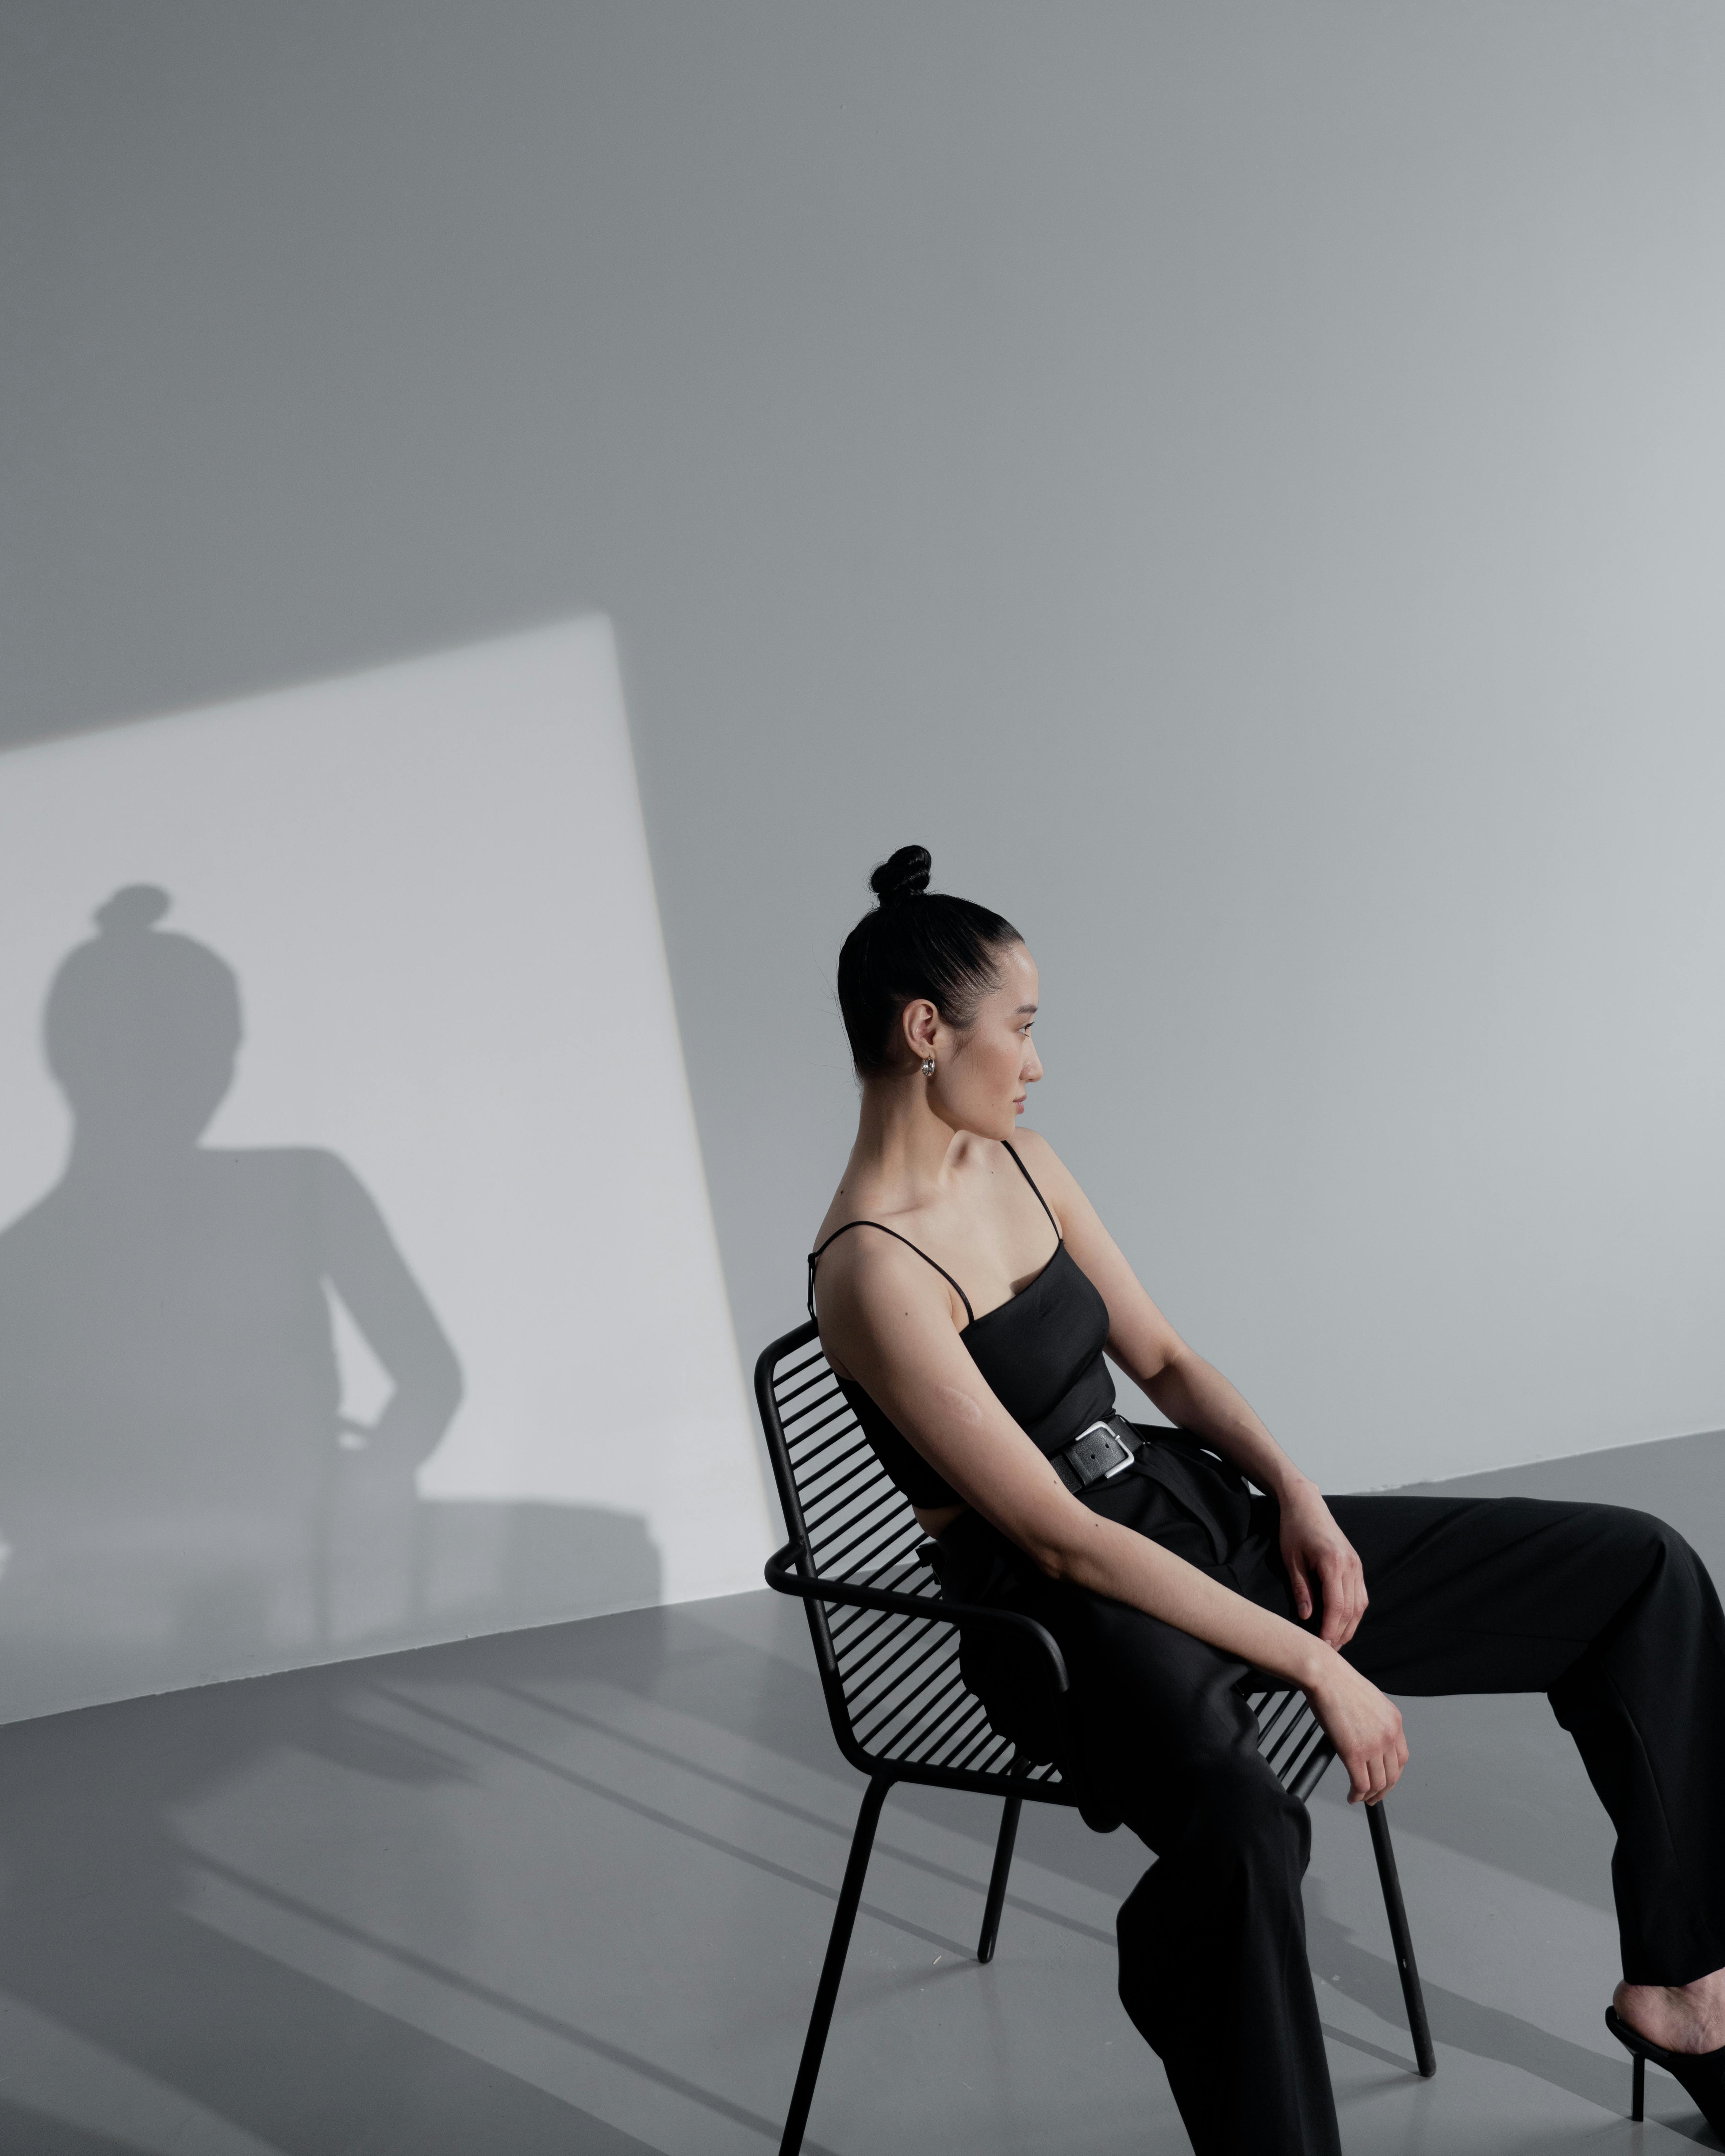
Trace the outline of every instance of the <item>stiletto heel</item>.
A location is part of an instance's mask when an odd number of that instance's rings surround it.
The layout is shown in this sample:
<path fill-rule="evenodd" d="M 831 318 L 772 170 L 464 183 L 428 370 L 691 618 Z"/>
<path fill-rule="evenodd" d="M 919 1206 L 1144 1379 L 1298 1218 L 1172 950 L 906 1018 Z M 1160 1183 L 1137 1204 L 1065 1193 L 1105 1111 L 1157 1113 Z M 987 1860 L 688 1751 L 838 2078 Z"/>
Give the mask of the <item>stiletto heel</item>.
<path fill-rule="evenodd" d="M 1666 2051 L 1624 2023 L 1613 2007 L 1606 2008 L 1604 2019 L 1609 2030 L 1635 2060 L 1631 2119 L 1639 2123 L 1644 2117 L 1645 2066 L 1649 2060 L 1676 2079 L 1717 2135 L 1725 2140 L 1725 2046 L 1702 2054 L 1681 2054 Z"/>

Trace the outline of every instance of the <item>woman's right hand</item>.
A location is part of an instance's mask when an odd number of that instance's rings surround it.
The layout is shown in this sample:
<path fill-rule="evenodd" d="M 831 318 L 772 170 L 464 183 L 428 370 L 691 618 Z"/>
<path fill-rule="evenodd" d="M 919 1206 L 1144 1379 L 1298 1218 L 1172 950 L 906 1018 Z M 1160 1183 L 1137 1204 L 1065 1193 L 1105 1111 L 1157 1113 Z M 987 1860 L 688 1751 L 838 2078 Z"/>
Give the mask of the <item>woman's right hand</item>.
<path fill-rule="evenodd" d="M 1350 1778 L 1349 1803 L 1376 1804 L 1398 1780 L 1409 1757 L 1400 1712 L 1392 1702 L 1332 1649 L 1320 1645 L 1318 1666 L 1302 1687 Z"/>

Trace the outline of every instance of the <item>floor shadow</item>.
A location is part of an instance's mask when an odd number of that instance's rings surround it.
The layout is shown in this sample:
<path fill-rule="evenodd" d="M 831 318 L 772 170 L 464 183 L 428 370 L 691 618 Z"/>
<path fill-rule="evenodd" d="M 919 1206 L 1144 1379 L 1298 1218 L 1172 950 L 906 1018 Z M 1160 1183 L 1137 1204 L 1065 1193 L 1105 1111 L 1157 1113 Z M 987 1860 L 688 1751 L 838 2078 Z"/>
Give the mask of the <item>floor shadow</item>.
<path fill-rule="evenodd" d="M 547 1621 L 657 1599 L 659 1560 L 639 1516 L 578 1506 L 419 1500 L 415 1475 L 448 1431 L 464 1393 L 458 1357 L 372 1195 L 345 1161 L 316 1147 L 214 1148 L 202 1138 L 234 1079 L 243 1029 L 239 986 L 232 968 L 208 945 L 161 927 L 168 895 L 136 885 L 116 892 L 97 912 L 98 932 L 66 956 L 49 987 L 43 1025 L 47 1061 L 72 1111 L 73 1136 L 60 1179 L 0 1236 L 0 1720 L 496 1625 Z M 343 1414 L 335 1306 L 349 1317 L 390 1382 L 382 1409 L 363 1424 Z"/>
<path fill-rule="evenodd" d="M 655 2156 L 648 2144 L 403 2017 L 227 1935 L 196 1912 L 196 1888 L 211 1867 L 185 1847 L 173 1824 L 185 1805 L 268 1758 L 322 1761 L 408 1789 L 462 1779 L 447 1754 L 379 1727 L 351 1709 L 364 1686 L 326 1671 L 306 1671 L 18 1724 L 0 1732 L 0 1854 L 8 1887 L 0 1939 L 0 1990 L 99 2050 L 109 2067 L 128 2068 L 287 2156 L 467 2156 L 485 2148 L 519 2156 Z M 0 2118 L 0 2147 L 23 2156 L 101 2156 L 133 2146 L 54 2117 L 51 2094 Z M 462 1882 L 439 1875 L 424 1884 L 459 1923 Z M 352 1907 L 363 1911 L 371 1882 L 357 1878 Z"/>
<path fill-rule="evenodd" d="M 1602 2109 L 1628 2113 L 1631 2067 L 1626 2054 L 1615 2057 L 1563 2038 L 1524 2018 L 1485 2005 L 1423 1978 L 1422 1983 L 1433 2038 L 1440 2046 L 1514 2067 Z M 1335 1989 L 1394 2028 L 1404 2030 L 1406 2019 L 1399 1974 L 1392 1959 L 1362 1947 L 1348 1929 L 1308 1905 L 1307 1921 L 1311 1965 Z M 1697 2114 L 1680 2108 L 1686 2101 L 1671 2083 L 1673 2117 L 1661 2117 L 1661 2123 L 1710 2148 L 1717 2146 Z M 1346 2032 L 1331 2030 L 1332 2036 L 1390 2063 L 1413 2066 L 1410 2039 L 1404 2054 L 1364 2045 Z"/>
<path fill-rule="evenodd" d="M 658 1655 L 611 1663 L 605 1657 L 621 1650 L 640 1617 L 617 1618 L 581 1630 L 590 1636 L 596 1668 L 658 1703 L 725 1731 L 768 1753 L 855 1788 L 859 1804 L 866 1779 L 844 1759 L 833 1733 L 801 1607 L 764 1593 L 726 1599 L 723 1624 L 703 1616 L 701 1604 L 658 1613 Z M 1151 1860 L 1147 1851 L 1127 1831 L 1097 1835 L 1069 1806 L 1031 1801 L 1024 1803 L 1015 1844 L 1019 1856 L 1081 1886 L 1124 1899 Z M 888 1818 L 903 1812 L 976 1843 L 984 1879 L 1000 1825 L 1000 1799 L 903 1782 L 892 1789 Z M 883 1848 L 891 1837 L 883 1825 Z"/>
<path fill-rule="evenodd" d="M 0 2101 L 0 2148 L 13 2152 L 15 2156 L 146 2156 L 148 2143 L 124 2140 L 59 2119 L 46 2112 L 9 2102 Z"/>

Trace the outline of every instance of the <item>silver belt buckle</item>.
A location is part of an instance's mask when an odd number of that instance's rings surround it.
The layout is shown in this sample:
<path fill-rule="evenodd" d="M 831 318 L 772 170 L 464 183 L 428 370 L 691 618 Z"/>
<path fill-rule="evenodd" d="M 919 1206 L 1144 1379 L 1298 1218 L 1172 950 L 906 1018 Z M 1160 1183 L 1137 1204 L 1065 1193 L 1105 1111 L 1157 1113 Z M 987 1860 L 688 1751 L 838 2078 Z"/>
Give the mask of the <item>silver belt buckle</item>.
<path fill-rule="evenodd" d="M 1109 1438 L 1119 1450 L 1121 1457 L 1099 1476 L 1092 1476 L 1083 1486 L 1092 1486 L 1095 1481 L 1111 1479 L 1133 1464 L 1135 1455 L 1133 1451 L 1110 1422 L 1103 1419 L 1088 1426 L 1064 1449 L 1070 1455 L 1088 1440 L 1100 1434 Z"/>

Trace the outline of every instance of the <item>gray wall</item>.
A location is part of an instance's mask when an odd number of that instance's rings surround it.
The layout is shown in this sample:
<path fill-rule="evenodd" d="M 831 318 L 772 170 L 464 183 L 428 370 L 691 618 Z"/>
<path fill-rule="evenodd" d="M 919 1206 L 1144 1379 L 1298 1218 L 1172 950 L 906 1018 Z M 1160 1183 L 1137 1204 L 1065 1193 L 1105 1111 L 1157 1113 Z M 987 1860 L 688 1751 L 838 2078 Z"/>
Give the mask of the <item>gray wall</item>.
<path fill-rule="evenodd" d="M 1044 968 L 1045 1081 L 1034 1118 L 1079 1169 L 1176 1322 L 1242 1383 L 1295 1449 L 1337 1483 L 1378 1483 L 1669 1434 L 1725 1421 L 1721 792 L 1725 680 L 1725 15 L 1698 5 L 906 7 L 116 4 L 46 0 L 4 11 L 2 690 L 13 739 L 130 717 L 598 607 L 618 623 L 660 901 L 736 1318 L 749 1347 L 798 1310 L 800 1255 L 842 1159 L 852 1101 L 827 983 L 870 862 L 906 839 L 930 844 L 942 881 L 1017 918 Z"/>

